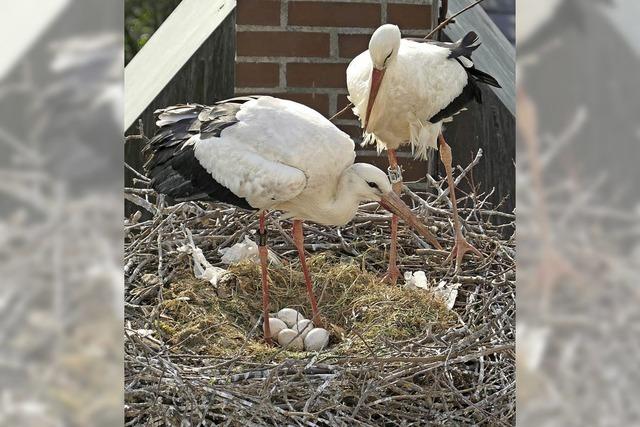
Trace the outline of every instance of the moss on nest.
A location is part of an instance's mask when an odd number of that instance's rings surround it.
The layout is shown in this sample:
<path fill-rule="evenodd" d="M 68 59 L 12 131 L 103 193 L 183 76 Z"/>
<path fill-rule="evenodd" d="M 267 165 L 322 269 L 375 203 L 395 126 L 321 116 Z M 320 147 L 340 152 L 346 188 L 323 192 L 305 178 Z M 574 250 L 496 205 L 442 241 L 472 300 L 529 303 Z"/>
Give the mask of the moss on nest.
<path fill-rule="evenodd" d="M 329 253 L 310 257 L 309 264 L 324 325 L 332 334 L 328 352 L 336 356 L 383 354 L 387 342 L 409 339 L 429 329 L 435 332 L 454 324 L 455 318 L 439 299 L 428 291 L 391 286 L 361 268 L 362 259 L 356 258 L 339 259 Z M 298 353 L 268 346 L 262 340 L 261 327 L 258 323 L 262 308 L 261 297 L 260 268 L 256 264 L 245 262 L 228 268 L 237 278 L 234 288 L 217 293 L 208 282 L 196 279 L 186 272 L 173 282 L 164 293 L 161 316 L 156 325 L 157 329 L 177 351 L 189 350 L 218 357 L 251 357 L 256 363 L 275 359 L 304 357 L 307 353 Z M 311 315 L 303 277 L 297 262 L 286 266 L 269 267 L 271 312 L 287 307 L 295 308 L 307 316 Z"/>

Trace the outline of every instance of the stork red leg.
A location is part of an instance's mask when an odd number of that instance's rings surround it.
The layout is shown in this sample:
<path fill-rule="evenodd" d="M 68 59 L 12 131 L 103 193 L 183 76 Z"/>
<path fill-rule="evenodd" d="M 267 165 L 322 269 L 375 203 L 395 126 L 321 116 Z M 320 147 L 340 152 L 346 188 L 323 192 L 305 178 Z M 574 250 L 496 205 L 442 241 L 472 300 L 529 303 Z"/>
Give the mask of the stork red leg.
<path fill-rule="evenodd" d="M 383 279 L 393 285 L 395 285 L 400 274 L 400 272 L 397 266 L 397 235 L 399 218 L 394 214 L 391 221 L 391 238 L 390 245 L 389 264 L 387 272 Z M 395 149 L 389 149 L 387 151 L 390 171 L 399 171 Z M 392 188 L 397 194 L 401 194 L 402 184 L 402 179 L 400 174 L 397 180 L 392 180 Z"/>
<path fill-rule="evenodd" d="M 259 220 L 258 249 L 261 267 L 262 279 L 262 294 L 263 316 L 263 327 L 265 340 L 268 344 L 272 344 L 269 320 L 269 283 L 267 266 L 268 264 L 268 250 L 266 244 L 267 236 L 265 224 L 265 211 L 261 211 Z"/>
<path fill-rule="evenodd" d="M 483 258 L 482 254 L 466 240 L 462 234 L 460 221 L 458 214 L 456 197 L 455 192 L 455 185 L 452 174 L 452 161 L 451 148 L 446 142 L 441 132 L 438 137 L 439 145 L 440 157 L 446 171 L 448 183 L 450 190 L 450 196 L 453 207 L 453 214 L 455 234 L 455 241 L 453 249 L 445 262 L 450 262 L 455 260 L 455 271 L 458 271 L 465 254 L 470 251 L 476 254 L 478 257 Z"/>
<path fill-rule="evenodd" d="M 306 262 L 306 257 L 304 247 L 303 224 L 301 220 L 293 220 L 293 239 L 297 249 L 306 285 L 308 295 L 312 309 L 312 320 L 315 326 L 321 326 L 321 320 L 319 316 L 316 299 L 314 294 L 310 274 Z"/>

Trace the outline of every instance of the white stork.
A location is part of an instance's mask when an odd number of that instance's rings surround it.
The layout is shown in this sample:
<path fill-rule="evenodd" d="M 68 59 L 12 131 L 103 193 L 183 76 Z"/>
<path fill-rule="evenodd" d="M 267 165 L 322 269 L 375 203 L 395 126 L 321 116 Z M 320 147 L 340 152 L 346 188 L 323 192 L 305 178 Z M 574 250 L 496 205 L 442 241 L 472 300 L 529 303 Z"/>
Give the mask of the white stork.
<path fill-rule="evenodd" d="M 195 200 L 218 201 L 259 211 L 259 251 L 262 273 L 263 314 L 265 339 L 270 343 L 269 308 L 265 215 L 268 210 L 283 210 L 288 218 L 293 218 L 293 239 L 297 248 L 312 309 L 314 324 L 321 323 L 303 248 L 303 220 L 329 225 L 344 225 L 353 218 L 361 201 L 377 201 L 385 208 L 402 218 L 432 243 L 437 241 L 394 192 L 385 173 L 372 165 L 355 162 L 354 142 L 318 112 L 295 102 L 264 96 L 236 98 L 219 102 L 212 106 L 194 105 L 178 105 L 157 111 L 159 129 L 147 147 L 152 154 L 145 166 L 153 188 L 177 201 Z"/>
<path fill-rule="evenodd" d="M 446 170 L 454 212 L 455 244 L 448 260 L 455 259 L 457 270 L 465 253 L 471 251 L 481 256 L 480 252 L 468 243 L 462 234 L 459 221 L 451 169 L 451 151 L 441 134 L 442 124 L 473 101 L 481 102 L 481 92 L 476 83 L 480 82 L 500 87 L 493 77 L 475 68 L 471 60 L 471 53 L 480 45 L 477 34 L 470 32 L 457 43 L 444 43 L 421 39 L 402 39 L 399 27 L 387 24 L 378 28 L 371 37 L 368 50 L 355 57 L 347 68 L 347 84 L 350 100 L 354 105 L 353 111 L 360 118 L 364 133 L 364 143 L 377 143 L 378 152 L 386 148 L 389 160 L 389 174 L 395 190 L 400 193 L 402 178 L 395 152 L 400 145 L 411 144 L 415 158 L 426 158 L 429 149 L 440 149 L 440 156 Z M 389 269 L 387 276 L 394 284 L 399 274 L 396 264 L 397 217 L 392 219 L 392 231 Z"/>

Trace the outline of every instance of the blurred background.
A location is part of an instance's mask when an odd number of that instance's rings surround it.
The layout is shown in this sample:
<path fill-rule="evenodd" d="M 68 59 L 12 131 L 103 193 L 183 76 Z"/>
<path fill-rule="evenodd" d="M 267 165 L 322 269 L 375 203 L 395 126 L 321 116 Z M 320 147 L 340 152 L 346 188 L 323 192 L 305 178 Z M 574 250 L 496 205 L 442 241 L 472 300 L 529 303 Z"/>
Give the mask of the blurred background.
<path fill-rule="evenodd" d="M 518 0 L 517 5 L 517 80 L 518 84 L 517 213 L 518 278 L 517 283 L 517 350 L 518 422 L 522 425 L 636 425 L 639 420 L 639 406 L 632 401 L 640 386 L 637 353 L 640 345 L 637 278 L 640 272 L 638 162 L 640 155 L 636 74 L 639 60 L 640 32 L 634 23 L 640 15 L 640 3 L 630 0 L 552 1 Z"/>
<path fill-rule="evenodd" d="M 155 2 L 157 15 L 136 14 L 135 1 L 61 0 L 26 0 L 8 5 L 3 11 L 0 31 L 8 43 L 0 61 L 0 380 L 0 425 L 122 425 L 122 162 L 123 69 L 125 52 L 129 60 L 178 2 Z M 640 268 L 638 173 L 640 127 L 636 77 L 640 55 L 639 4 L 632 0 L 518 0 L 516 7 L 517 72 L 518 358 L 518 423 L 522 425 L 634 425 L 640 418 L 640 408 L 633 400 L 638 390 L 638 276 Z M 326 113 L 337 110 L 341 93 L 326 91 Z M 510 20 L 508 12 L 495 14 L 487 7 L 493 21 Z M 126 16 L 138 21 L 124 26 L 124 8 L 134 8 Z M 253 87 L 237 81 L 233 90 Z M 246 23 L 246 32 L 256 31 L 255 23 Z M 412 1 L 417 8 L 431 3 Z M 269 19 L 266 14 L 248 19 Z M 234 67 L 244 62 L 241 54 Z"/>
<path fill-rule="evenodd" d="M 3 4 L 0 32 L 4 41 L 0 64 L 0 426 L 109 426 L 122 424 L 123 340 L 122 214 L 123 6 L 119 1 L 87 0 L 26 1 Z"/>

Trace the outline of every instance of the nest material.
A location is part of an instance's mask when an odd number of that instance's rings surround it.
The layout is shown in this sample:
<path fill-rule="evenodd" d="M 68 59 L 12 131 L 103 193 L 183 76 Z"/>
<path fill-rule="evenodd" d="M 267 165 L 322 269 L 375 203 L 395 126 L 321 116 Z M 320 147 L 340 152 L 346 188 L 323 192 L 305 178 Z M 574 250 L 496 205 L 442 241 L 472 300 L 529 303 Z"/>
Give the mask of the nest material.
<path fill-rule="evenodd" d="M 429 329 L 440 331 L 455 324 L 455 317 L 433 293 L 422 290 L 388 286 L 375 275 L 363 271 L 357 259 L 340 260 L 328 253 L 312 257 L 309 261 L 324 325 L 331 333 L 330 349 L 322 355 L 340 356 L 371 355 L 368 344 L 375 344 L 377 354 L 381 354 L 388 340 L 409 340 Z M 156 324 L 169 345 L 179 344 L 197 353 L 221 357 L 234 357 L 251 361 L 283 361 L 290 357 L 298 358 L 307 356 L 264 344 L 261 338 L 261 286 L 259 266 L 249 261 L 229 268 L 236 280 L 227 280 L 215 291 L 209 282 L 186 277 L 174 281 L 164 293 L 164 301 L 161 306 L 164 317 Z M 273 312 L 286 307 L 294 308 L 310 317 L 309 306 L 304 279 L 296 262 L 284 267 L 270 268 L 270 299 Z"/>
<path fill-rule="evenodd" d="M 314 254 L 309 262 L 321 313 L 331 334 L 330 348 L 318 353 L 296 352 L 265 345 L 261 338 L 261 296 L 259 266 L 247 262 L 228 268 L 231 273 L 215 286 L 192 275 L 190 256 L 176 249 L 187 243 L 187 229 L 212 265 L 221 266 L 217 249 L 239 242 L 257 226 L 257 216 L 234 208 L 187 203 L 167 207 L 149 202 L 150 190 L 129 189 L 126 197 L 153 213 L 152 219 L 141 222 L 139 214 L 127 220 L 126 262 L 127 292 L 125 347 L 125 414 L 128 425 L 395 425 L 450 424 L 506 425 L 515 423 L 515 284 L 513 240 L 502 238 L 502 227 L 489 222 L 497 216 L 512 222 L 513 216 L 491 209 L 484 194 L 462 198 L 470 207 L 462 210 L 467 239 L 486 256 L 483 260 L 467 257 L 458 275 L 444 261 L 448 252 L 435 250 L 406 228 L 400 227 L 400 271 L 424 270 L 430 283 L 461 283 L 454 310 L 448 310 L 437 296 L 427 290 L 388 286 L 379 279 L 386 266 L 390 216 L 372 206 L 364 206 L 351 224 L 338 230 L 309 224 L 305 230 L 307 249 Z M 289 223 L 270 216 L 270 248 L 282 258 L 282 266 L 270 266 L 271 311 L 290 306 L 309 315 L 307 294 L 294 247 L 288 235 Z M 442 181 L 432 181 L 435 193 L 417 194 L 406 190 L 416 209 L 447 249 L 452 246 L 451 216 Z"/>

